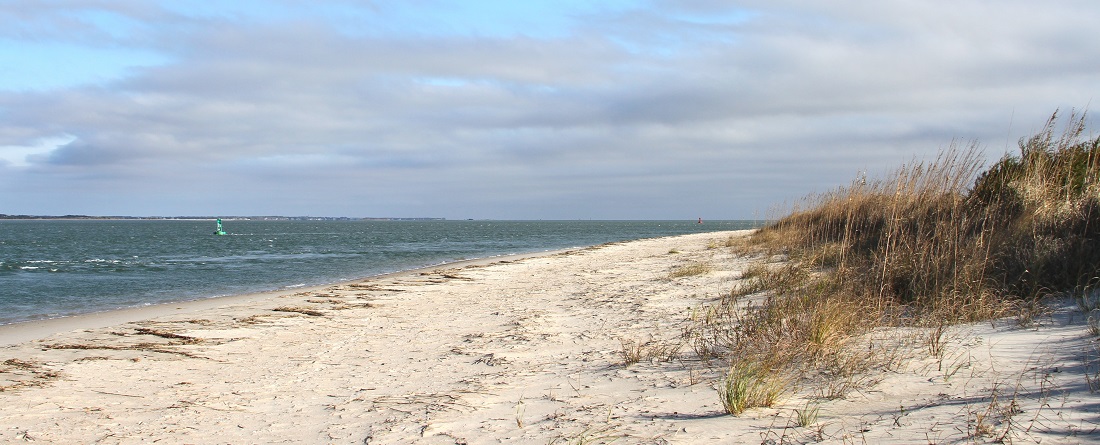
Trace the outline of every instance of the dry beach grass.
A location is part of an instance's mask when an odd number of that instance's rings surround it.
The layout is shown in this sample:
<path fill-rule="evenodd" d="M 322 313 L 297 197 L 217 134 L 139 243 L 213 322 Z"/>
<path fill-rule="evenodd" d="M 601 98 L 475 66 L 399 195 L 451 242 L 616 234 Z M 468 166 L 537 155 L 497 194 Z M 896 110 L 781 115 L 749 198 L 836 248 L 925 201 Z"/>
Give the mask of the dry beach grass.
<path fill-rule="evenodd" d="M 808 387 L 823 400 L 839 399 L 880 383 L 879 372 L 904 370 L 914 350 L 923 348 L 945 380 L 974 365 L 972 358 L 950 357 L 947 335 L 958 322 L 993 321 L 1010 315 L 1021 328 L 1036 325 L 1056 305 L 1072 297 L 1083 312 L 1092 314 L 1092 288 L 1100 276 L 1100 214 L 1100 139 L 1083 140 L 1085 117 L 1071 116 L 1063 133 L 1056 134 L 1056 114 L 1038 135 L 1021 141 L 1019 156 L 1006 156 L 986 171 L 980 171 L 977 150 L 952 148 L 932 162 L 915 162 L 878 181 L 861 178 L 848 187 L 808 198 L 800 208 L 748 238 L 729 241 L 744 255 L 758 255 L 759 261 L 742 272 L 747 282 L 717 303 L 706 307 L 686 333 L 699 357 L 721 361 L 728 370 L 720 388 L 724 409 L 735 416 L 750 407 L 773 407 L 779 395 Z M 1005 382 L 992 382 L 986 411 L 971 411 L 966 440 L 1011 441 L 1018 432 L 1011 423 L 1022 411 L 1018 382 L 1005 402 Z M 1089 388 L 1093 387 L 1088 355 L 1094 338 L 1069 353 L 1084 365 Z M 1089 330 L 1096 336 L 1096 317 L 1087 314 Z M 895 338 L 875 338 L 885 330 Z M 898 332 L 912 332 L 909 338 L 895 336 Z M 1039 392 L 1050 390 L 1045 379 Z M 814 412 L 808 403 L 801 412 Z"/>

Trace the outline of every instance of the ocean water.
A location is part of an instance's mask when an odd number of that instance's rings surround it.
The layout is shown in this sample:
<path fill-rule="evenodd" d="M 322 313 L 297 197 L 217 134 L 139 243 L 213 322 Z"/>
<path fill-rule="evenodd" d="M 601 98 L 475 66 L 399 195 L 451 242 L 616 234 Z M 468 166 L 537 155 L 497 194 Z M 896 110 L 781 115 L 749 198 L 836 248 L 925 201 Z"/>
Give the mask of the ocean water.
<path fill-rule="evenodd" d="M 751 221 L 626 221 L 223 221 L 228 236 L 214 236 L 214 221 L 152 220 L 0 220 L 0 325 L 162 303 L 326 284 L 462 260 L 588 246 L 608 242 L 712 231 L 747 229 L 759 226 Z"/>

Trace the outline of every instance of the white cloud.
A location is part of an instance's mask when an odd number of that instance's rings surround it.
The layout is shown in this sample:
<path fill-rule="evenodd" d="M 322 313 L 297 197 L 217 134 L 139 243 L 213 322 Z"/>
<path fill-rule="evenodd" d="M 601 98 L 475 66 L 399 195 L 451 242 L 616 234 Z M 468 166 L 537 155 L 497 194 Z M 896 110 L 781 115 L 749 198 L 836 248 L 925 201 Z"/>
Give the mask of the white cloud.
<path fill-rule="evenodd" d="M 134 22 L 128 33 L 151 33 L 141 48 L 166 55 L 168 63 L 134 69 L 125 77 L 98 85 L 36 92 L 0 92 L 0 144 L 29 148 L 53 134 L 75 135 L 65 146 L 22 161 L 22 173 L 0 179 L 0 207 L 19 213 L 197 214 L 207 207 L 268 203 L 261 213 L 330 214 L 355 199 L 370 202 L 362 214 L 474 217 L 677 217 L 690 209 L 704 217 L 749 217 L 778 202 L 845 183 L 859 170 L 881 171 L 917 156 L 927 156 L 956 139 L 985 141 L 993 157 L 1039 126 L 1055 108 L 1087 107 L 1100 85 L 1100 31 L 1090 24 L 1100 18 L 1100 6 L 1078 2 L 851 2 L 724 2 L 667 0 L 643 7 L 583 11 L 561 33 L 519 34 L 347 32 L 348 20 L 328 23 L 325 13 L 279 14 L 256 20 L 138 8 L 131 2 L 102 2 Z M 27 12 L 55 38 L 91 36 L 81 28 L 68 35 L 52 11 Z M 128 197 L 132 205 L 118 209 L 68 208 L 101 196 Z M 212 191 L 195 183 L 233 184 L 234 194 L 210 200 Z M 387 8 L 367 6 L 363 16 L 378 20 Z"/>

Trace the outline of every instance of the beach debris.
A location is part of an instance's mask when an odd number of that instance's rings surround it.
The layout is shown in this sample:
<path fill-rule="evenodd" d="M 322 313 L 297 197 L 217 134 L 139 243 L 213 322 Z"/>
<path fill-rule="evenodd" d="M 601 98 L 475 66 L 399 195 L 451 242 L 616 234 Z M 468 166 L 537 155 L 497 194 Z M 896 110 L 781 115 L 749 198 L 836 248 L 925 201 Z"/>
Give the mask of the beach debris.
<path fill-rule="evenodd" d="M 265 314 L 255 314 L 245 317 L 237 318 L 233 319 L 238 323 L 248 325 L 257 324 L 262 323 L 267 321 L 263 318 L 269 316 Z"/>
<path fill-rule="evenodd" d="M 488 353 L 479 358 L 472 363 L 475 364 L 484 364 L 488 366 L 496 366 L 508 362 L 502 357 L 496 357 L 494 353 Z"/>
<path fill-rule="evenodd" d="M 36 363 L 30 362 L 14 358 L 7 360 L 3 362 L 4 365 L 9 366 L 13 368 L 25 370 L 35 369 L 39 367 Z"/>
<path fill-rule="evenodd" d="M 131 345 L 101 345 L 81 343 L 59 344 L 51 344 L 43 345 L 42 348 L 64 350 L 102 350 L 125 351 L 142 351 L 166 354 L 178 355 L 190 358 L 206 359 L 211 360 L 207 357 L 200 356 L 189 352 L 170 349 L 165 347 L 180 345 L 182 343 L 154 343 L 144 342 Z"/>
<path fill-rule="evenodd" d="M 272 309 L 273 311 L 282 312 L 299 313 L 305 315 L 312 316 L 323 317 L 326 315 L 324 313 L 319 311 L 306 308 L 298 307 L 283 306 Z"/>
<path fill-rule="evenodd" d="M 162 340 L 156 341 L 141 341 L 129 342 L 112 339 L 87 339 L 77 342 L 45 344 L 40 347 L 45 349 L 68 350 L 98 350 L 121 351 L 142 351 L 178 355 L 190 358 L 210 359 L 185 351 L 178 350 L 173 347 L 202 344 L 207 345 L 216 345 L 225 343 L 234 339 L 207 339 L 181 334 L 164 329 L 149 327 L 134 327 L 132 331 L 120 331 L 104 332 L 107 334 L 119 337 L 130 338 L 137 336 L 151 336 Z M 129 359 L 133 357 L 124 357 Z"/>
<path fill-rule="evenodd" d="M 434 270 L 420 273 L 421 276 L 437 276 L 448 279 L 471 281 L 473 281 L 473 278 L 463 276 L 458 274 L 462 269 L 446 269 L 444 270 Z"/>
<path fill-rule="evenodd" d="M 135 332 L 138 334 L 154 336 L 172 340 L 179 340 L 183 344 L 195 344 L 203 342 L 204 340 L 200 338 L 154 329 L 148 328 L 135 328 Z"/>
<path fill-rule="evenodd" d="M 378 284 L 372 283 L 353 283 L 346 286 L 358 290 L 370 291 L 385 292 L 404 292 L 407 290 L 403 289 L 389 288 L 382 287 Z"/>
<path fill-rule="evenodd" d="M 40 363 L 13 358 L 1 362 L 4 367 L 0 367 L 0 392 L 22 388 L 43 386 L 51 380 L 58 378 L 61 374 L 58 372 L 45 369 Z"/>

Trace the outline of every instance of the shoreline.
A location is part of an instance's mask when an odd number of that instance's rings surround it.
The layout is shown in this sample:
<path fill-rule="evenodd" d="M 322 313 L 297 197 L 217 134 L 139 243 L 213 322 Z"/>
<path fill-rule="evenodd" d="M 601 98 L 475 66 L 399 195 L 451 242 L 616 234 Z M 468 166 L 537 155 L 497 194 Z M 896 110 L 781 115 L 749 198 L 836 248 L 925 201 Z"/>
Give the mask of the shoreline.
<path fill-rule="evenodd" d="M 367 280 L 390 278 L 416 274 L 440 268 L 490 264 L 497 261 L 512 261 L 541 256 L 562 253 L 594 246 L 587 246 L 525 253 L 507 254 L 488 257 L 459 260 L 427 266 L 323 284 L 203 298 L 112 309 L 88 313 L 0 324 L 0 348 L 38 339 L 59 333 L 87 329 L 101 328 L 175 314 L 179 314 L 212 309 L 223 306 L 249 303 L 276 298 L 302 292 L 314 292 L 330 287 L 350 284 Z"/>
<path fill-rule="evenodd" d="M 185 221 L 167 221 L 174 224 L 157 229 L 158 223 L 138 230 L 112 224 L 109 229 L 93 230 L 76 222 L 59 228 L 58 233 L 73 233 L 60 239 L 75 240 L 89 237 L 88 246 L 70 245 L 43 250 L 33 247 L 36 230 L 14 230 L 16 250 L 0 261 L 4 283 L 11 288 L 2 297 L 0 327 L 164 304 L 170 305 L 205 299 L 325 286 L 415 268 L 433 267 L 462 260 L 580 248 L 625 237 L 636 239 L 707 230 L 739 229 L 747 221 L 722 221 L 706 230 L 680 221 L 647 221 L 636 224 L 602 223 L 513 222 L 455 221 L 458 225 L 428 223 L 366 222 L 324 222 L 315 226 L 312 222 L 252 221 L 227 238 L 210 237 L 205 227 Z M 101 243 L 105 236 L 166 237 L 148 247 L 128 246 L 115 253 L 116 247 Z M 506 238 L 492 239 L 503 231 L 510 233 Z M 415 232 L 416 240 L 401 238 Z M 34 228 L 49 231 L 48 224 Z"/>

